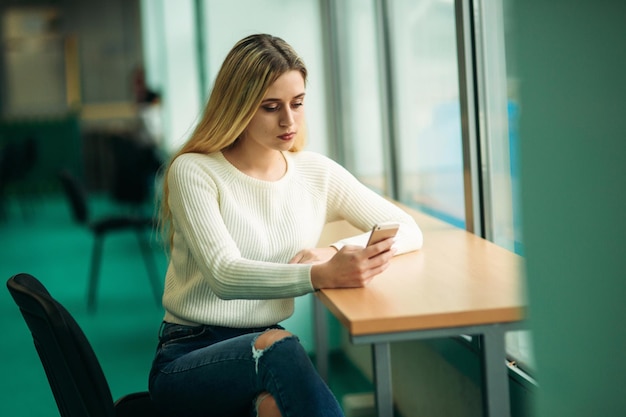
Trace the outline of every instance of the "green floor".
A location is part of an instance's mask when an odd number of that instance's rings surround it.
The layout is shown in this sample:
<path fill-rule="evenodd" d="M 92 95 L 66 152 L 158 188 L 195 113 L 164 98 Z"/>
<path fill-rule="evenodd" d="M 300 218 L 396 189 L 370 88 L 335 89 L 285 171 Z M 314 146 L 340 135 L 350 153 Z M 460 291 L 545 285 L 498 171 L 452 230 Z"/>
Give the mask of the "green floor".
<path fill-rule="evenodd" d="M 87 231 L 73 223 L 64 200 L 58 196 L 30 200 L 25 206 L 9 200 L 6 215 L 0 221 L 0 279 L 5 281 L 18 272 L 27 272 L 38 278 L 48 289 L 74 316 L 91 342 L 106 375 L 114 398 L 132 391 L 146 390 L 147 377 L 156 341 L 156 335 L 164 311 L 155 304 L 135 237 L 129 234 L 113 236 L 106 240 L 96 314 L 88 314 L 86 307 L 86 281 L 92 240 Z M 15 417 L 41 417 L 59 415 L 29 332 L 18 310 L 3 284 L 0 294 L 0 312 L 4 336 L 0 346 L 2 358 L 0 385 L 0 415 Z M 340 353 L 331 356 L 331 372 L 329 384 L 339 400 L 347 393 L 371 391 L 371 385 Z M 101 198 L 95 206 L 95 216 L 115 208 Z M 162 273 L 166 268 L 166 257 L 156 243 L 154 250 Z"/>

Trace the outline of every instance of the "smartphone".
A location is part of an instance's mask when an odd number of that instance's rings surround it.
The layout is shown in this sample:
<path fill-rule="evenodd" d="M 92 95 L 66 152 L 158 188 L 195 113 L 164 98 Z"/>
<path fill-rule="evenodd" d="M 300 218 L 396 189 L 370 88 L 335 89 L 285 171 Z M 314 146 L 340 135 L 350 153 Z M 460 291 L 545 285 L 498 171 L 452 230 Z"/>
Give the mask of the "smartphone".
<path fill-rule="evenodd" d="M 382 224 L 378 224 L 373 227 L 368 241 L 367 246 L 369 246 L 379 242 L 385 239 L 393 237 L 397 234 L 399 227 L 399 223 L 386 223 Z"/>

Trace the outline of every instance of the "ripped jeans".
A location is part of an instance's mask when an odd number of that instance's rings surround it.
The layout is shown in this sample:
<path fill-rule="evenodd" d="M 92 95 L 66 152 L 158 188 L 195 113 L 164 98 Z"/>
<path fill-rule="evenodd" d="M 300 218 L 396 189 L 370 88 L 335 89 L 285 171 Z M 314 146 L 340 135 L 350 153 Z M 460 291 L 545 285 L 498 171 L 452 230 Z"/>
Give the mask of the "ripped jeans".
<path fill-rule="evenodd" d="M 296 336 L 292 336 L 279 340 L 262 351 L 253 347 L 257 337 L 268 329 L 283 329 L 280 325 L 261 328 L 243 329 L 204 325 L 200 326 L 187 326 L 163 322 L 159 342 L 149 378 L 149 390 L 154 402 L 165 415 L 175 417 L 205 417 L 212 416 L 229 417 L 255 416 L 255 402 L 260 393 L 268 392 L 274 397 L 283 417 L 343 416 L 340 406 L 328 387 L 318 374 Z"/>

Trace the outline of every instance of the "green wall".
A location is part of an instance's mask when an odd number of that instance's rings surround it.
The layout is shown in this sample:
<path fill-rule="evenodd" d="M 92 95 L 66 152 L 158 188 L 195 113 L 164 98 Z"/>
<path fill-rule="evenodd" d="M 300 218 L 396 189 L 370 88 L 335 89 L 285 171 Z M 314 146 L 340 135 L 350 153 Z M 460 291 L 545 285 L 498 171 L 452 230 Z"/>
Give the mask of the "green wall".
<path fill-rule="evenodd" d="M 513 12 L 516 40 L 515 52 L 520 74 L 521 118 L 520 130 L 521 146 L 523 229 L 526 250 L 531 324 L 540 386 L 536 399 L 536 416 L 626 416 L 626 327 L 623 323 L 626 316 L 626 151 L 626 3 L 622 0 L 517 0 Z"/>
<path fill-rule="evenodd" d="M 0 149 L 5 149 L 9 143 L 22 144 L 31 138 L 34 142 L 33 166 L 22 166 L 21 156 L 15 155 L 9 155 L 10 161 L 21 166 L 10 165 L 10 170 L 24 170 L 19 179 L 11 182 L 6 190 L 7 194 L 26 195 L 37 195 L 58 192 L 58 184 L 57 173 L 62 168 L 67 168 L 79 173 L 82 168 L 82 151 L 80 125 L 77 115 L 73 114 L 69 114 L 61 116 L 0 119 Z"/>

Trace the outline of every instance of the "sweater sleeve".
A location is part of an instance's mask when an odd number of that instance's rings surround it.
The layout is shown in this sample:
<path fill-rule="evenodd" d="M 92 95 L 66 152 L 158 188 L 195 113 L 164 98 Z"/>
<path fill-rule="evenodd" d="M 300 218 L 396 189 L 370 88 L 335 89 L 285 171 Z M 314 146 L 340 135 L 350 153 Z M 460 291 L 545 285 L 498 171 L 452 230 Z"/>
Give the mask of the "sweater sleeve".
<path fill-rule="evenodd" d="M 420 249 L 423 244 L 423 234 L 413 217 L 397 206 L 364 185 L 343 167 L 330 159 L 329 161 L 331 174 L 329 188 L 328 213 L 329 221 L 344 219 L 365 233 L 335 242 L 331 245 L 339 249 L 346 245 L 354 245 L 365 246 L 371 230 L 375 224 L 389 222 L 398 222 L 400 226 L 394 245 L 397 250 L 397 255 Z"/>
<path fill-rule="evenodd" d="M 172 213 L 174 232 L 174 242 L 171 256 L 176 268 L 181 269 L 180 276 L 191 275 L 190 270 L 197 269 L 203 280 L 207 280 L 212 291 L 221 299 L 272 299 L 299 296 L 314 290 L 310 281 L 310 273 L 311 265 L 274 263 L 243 258 L 223 220 L 219 205 L 220 193 L 215 181 L 205 167 L 192 155 L 184 155 L 173 162 L 168 174 L 169 194 L 168 200 Z"/>

